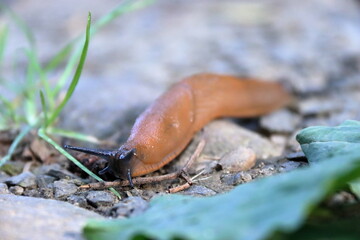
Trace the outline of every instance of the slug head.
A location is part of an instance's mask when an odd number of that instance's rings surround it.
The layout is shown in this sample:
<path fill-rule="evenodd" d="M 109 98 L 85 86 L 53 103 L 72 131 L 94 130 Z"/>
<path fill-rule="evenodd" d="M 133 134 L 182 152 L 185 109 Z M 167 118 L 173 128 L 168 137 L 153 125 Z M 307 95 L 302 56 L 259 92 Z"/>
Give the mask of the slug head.
<path fill-rule="evenodd" d="M 133 188 L 133 184 L 131 174 L 131 170 L 130 161 L 135 153 L 135 149 L 128 150 L 123 148 L 116 150 L 110 150 L 92 149 L 65 145 L 64 148 L 73 150 L 101 157 L 108 161 L 108 165 L 98 173 L 101 175 L 107 172 L 109 172 L 116 177 L 123 179 L 127 179 Z"/>

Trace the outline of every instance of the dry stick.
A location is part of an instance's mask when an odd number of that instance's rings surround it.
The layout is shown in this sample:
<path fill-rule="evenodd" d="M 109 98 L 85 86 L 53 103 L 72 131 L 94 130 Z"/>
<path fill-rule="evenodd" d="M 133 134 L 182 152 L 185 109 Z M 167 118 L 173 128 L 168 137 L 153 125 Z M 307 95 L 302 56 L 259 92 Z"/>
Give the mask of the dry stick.
<path fill-rule="evenodd" d="M 184 190 L 189 188 L 191 185 L 191 184 L 187 182 L 188 183 L 186 183 L 182 185 L 180 185 L 176 187 L 171 188 L 168 190 L 166 191 L 169 193 L 176 193 Z"/>
<path fill-rule="evenodd" d="M 141 177 L 135 178 L 132 180 L 134 185 L 139 185 L 143 184 L 159 182 L 167 180 L 175 179 L 181 176 L 186 180 L 187 179 L 186 172 L 189 167 L 193 162 L 200 154 L 204 148 L 205 144 L 205 140 L 202 139 L 199 143 L 196 149 L 192 155 L 189 160 L 181 170 L 176 172 L 164 175 L 159 176 L 147 177 Z M 122 180 L 120 181 L 106 182 L 102 182 L 92 183 L 80 186 L 80 188 L 85 189 L 103 189 L 111 187 L 119 187 L 130 186 L 130 184 L 128 180 Z M 171 188 L 169 191 L 170 192 Z"/>
<path fill-rule="evenodd" d="M 181 170 L 180 170 L 182 178 L 186 179 L 186 183 L 182 185 L 172 188 L 166 191 L 169 193 L 175 193 L 181 191 L 182 191 L 188 188 L 192 185 L 192 181 L 189 177 L 187 173 L 187 171 L 189 167 L 194 161 L 196 159 L 197 159 L 203 150 L 205 146 L 205 141 L 203 138 L 199 143 L 196 149 L 192 155 L 189 160 Z"/>

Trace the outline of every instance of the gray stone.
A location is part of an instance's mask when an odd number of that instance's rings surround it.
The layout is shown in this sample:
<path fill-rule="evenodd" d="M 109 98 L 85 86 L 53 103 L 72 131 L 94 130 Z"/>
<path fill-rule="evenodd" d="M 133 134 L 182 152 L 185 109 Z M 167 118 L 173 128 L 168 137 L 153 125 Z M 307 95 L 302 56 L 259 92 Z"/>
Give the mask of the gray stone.
<path fill-rule="evenodd" d="M 66 198 L 67 197 L 77 192 L 78 187 L 73 183 L 67 180 L 60 180 L 54 182 L 54 194 L 55 198 L 60 199 Z"/>
<path fill-rule="evenodd" d="M 10 193 L 8 188 L 6 184 L 4 183 L 0 183 L 0 194 L 9 194 Z"/>
<path fill-rule="evenodd" d="M 24 192 L 24 188 L 23 188 L 19 186 L 11 186 L 9 189 L 10 192 L 16 195 L 22 195 Z"/>
<path fill-rule="evenodd" d="M 228 185 L 233 186 L 239 185 L 239 184 L 248 182 L 252 180 L 252 175 L 247 172 L 238 172 L 240 173 L 232 174 L 227 174 L 222 176 L 221 179 L 222 182 Z"/>
<path fill-rule="evenodd" d="M 17 185 L 26 188 L 31 187 L 35 187 L 36 185 L 36 177 L 33 173 L 29 172 L 24 172 L 20 174 L 9 178 L 4 182 L 8 184 L 9 185 Z"/>
<path fill-rule="evenodd" d="M 142 213 L 147 209 L 149 204 L 147 201 L 140 197 L 129 197 L 114 205 L 111 211 L 111 215 L 114 217 L 127 217 L 134 216 L 138 215 Z"/>
<path fill-rule="evenodd" d="M 112 204 L 116 201 L 116 197 L 112 193 L 105 191 L 91 191 L 87 194 L 86 198 L 88 202 L 92 205 L 96 207 L 103 206 L 108 206 Z"/>
<path fill-rule="evenodd" d="M 301 120 L 300 116 L 285 109 L 282 109 L 275 112 L 265 116 L 261 118 L 261 119 L 260 123 L 263 128 L 266 129 L 271 132 L 290 133 L 294 131 L 300 123 Z"/>
<path fill-rule="evenodd" d="M 181 192 L 180 193 L 184 195 L 201 196 L 211 196 L 216 194 L 216 192 L 215 191 L 204 186 L 198 185 L 192 185 L 191 187 Z"/>
<path fill-rule="evenodd" d="M 14 240 L 29 239 L 46 240 L 50 239 L 65 240 L 82 240 L 82 228 L 89 219 L 102 219 L 102 217 L 97 214 L 81 208 L 77 207 L 65 202 L 53 200 L 19 196 L 6 194 L 4 195 L 0 195 L 0 223 L 1 240 Z"/>

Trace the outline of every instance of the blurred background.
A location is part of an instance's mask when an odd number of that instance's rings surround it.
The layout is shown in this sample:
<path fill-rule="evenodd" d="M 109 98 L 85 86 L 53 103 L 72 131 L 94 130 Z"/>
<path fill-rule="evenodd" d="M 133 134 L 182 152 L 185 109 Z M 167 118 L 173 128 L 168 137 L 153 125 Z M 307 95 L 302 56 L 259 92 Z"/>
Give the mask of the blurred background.
<path fill-rule="evenodd" d="M 137 115 L 151 102 L 173 83 L 191 74 L 203 72 L 212 72 L 254 77 L 272 81 L 282 81 L 302 100 L 299 113 L 303 118 L 300 127 L 317 124 L 335 125 L 347 119 L 360 119 L 360 10 L 360 2 L 353 0 L 305 0 L 301 1 L 279 0 L 222 0 L 178 0 L 172 1 L 158 0 L 153 4 L 140 10 L 126 14 L 116 19 L 91 38 L 88 55 L 83 73 L 74 95 L 62 114 L 61 125 L 70 130 L 76 130 L 103 138 L 113 137 L 124 138 Z M 85 32 L 88 11 L 92 13 L 93 23 L 118 5 L 118 1 L 107 0 L 99 1 L 76 0 L 49 1 L 33 0 L 2 0 L 2 4 L 6 5 L 23 20 L 34 34 L 35 44 L 41 63 L 47 63 L 53 55 L 73 39 Z M 19 28 L 7 14 L 0 12 L 0 26 L 9 25 L 9 39 L 5 50 L 4 63 L 0 74 L 3 83 L 22 84 L 28 62 L 21 52 L 28 43 Z M 50 76 L 55 80 L 63 69 L 58 69 Z M 3 96 L 8 94 L 2 83 L 0 92 Z"/>

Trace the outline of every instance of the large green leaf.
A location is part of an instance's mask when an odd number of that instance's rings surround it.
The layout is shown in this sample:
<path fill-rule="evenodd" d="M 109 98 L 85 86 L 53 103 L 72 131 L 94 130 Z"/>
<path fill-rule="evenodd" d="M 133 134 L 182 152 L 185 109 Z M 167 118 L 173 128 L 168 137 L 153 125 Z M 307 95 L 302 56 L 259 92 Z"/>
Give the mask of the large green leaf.
<path fill-rule="evenodd" d="M 91 221 L 84 227 L 84 235 L 89 239 L 139 239 L 143 238 L 164 239 L 240 239 L 250 240 L 263 239 L 270 237 L 276 232 L 291 232 L 299 228 L 314 208 L 329 194 L 345 184 L 350 180 L 356 179 L 360 172 L 360 151 L 356 148 L 347 147 L 341 151 L 340 155 L 330 154 L 331 150 L 340 151 L 336 144 L 330 147 L 324 146 L 327 153 L 321 153 L 320 148 L 315 144 L 325 142 L 330 138 L 332 142 L 347 143 L 351 144 L 356 142 L 351 132 L 358 131 L 359 124 L 355 122 L 347 122 L 337 128 L 306 129 L 300 133 L 298 138 L 308 154 L 315 154 L 311 151 L 316 151 L 323 156 L 327 155 L 327 161 L 320 161 L 310 167 L 240 185 L 229 193 L 207 198 L 199 198 L 177 195 L 169 195 L 158 197 L 151 201 L 151 207 L 142 215 L 128 219 L 101 221 Z M 338 130 L 338 128 L 346 129 L 338 140 L 337 135 L 332 133 L 333 129 Z M 354 141 L 347 142 L 347 136 Z"/>
<path fill-rule="evenodd" d="M 297 135 L 297 139 L 301 146 L 310 163 L 314 163 L 316 162 L 323 161 L 334 156 L 340 156 L 345 153 L 352 152 L 360 152 L 360 122 L 351 120 L 349 120 L 336 127 L 326 127 L 322 126 L 316 127 L 310 127 L 303 130 Z"/>

